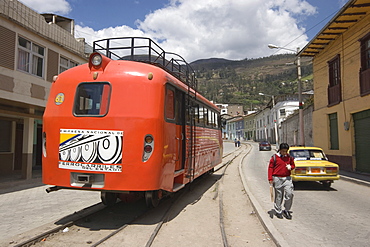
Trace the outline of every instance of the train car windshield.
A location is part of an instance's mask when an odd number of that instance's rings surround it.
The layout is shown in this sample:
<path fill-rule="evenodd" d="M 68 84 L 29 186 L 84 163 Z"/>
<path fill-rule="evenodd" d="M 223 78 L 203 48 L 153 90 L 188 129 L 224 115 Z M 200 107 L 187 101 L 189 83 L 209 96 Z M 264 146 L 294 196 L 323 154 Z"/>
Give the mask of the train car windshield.
<path fill-rule="evenodd" d="M 108 112 L 110 98 L 111 86 L 108 82 L 97 82 L 91 83 L 87 82 L 83 82 L 77 87 L 75 99 L 74 104 L 74 108 L 73 112 L 75 116 L 105 116 Z"/>

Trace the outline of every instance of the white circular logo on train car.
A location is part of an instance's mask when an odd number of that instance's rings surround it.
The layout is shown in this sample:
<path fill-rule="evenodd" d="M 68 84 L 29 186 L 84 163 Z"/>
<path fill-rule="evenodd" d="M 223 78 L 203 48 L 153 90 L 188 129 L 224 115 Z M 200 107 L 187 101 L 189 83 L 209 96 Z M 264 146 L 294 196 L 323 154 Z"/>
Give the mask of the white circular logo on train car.
<path fill-rule="evenodd" d="M 102 163 L 108 164 L 116 164 L 122 157 L 122 151 L 121 153 L 122 147 L 122 140 L 123 139 L 118 136 L 106 136 L 103 140 L 99 141 L 98 148 L 97 146 L 98 156 Z"/>
<path fill-rule="evenodd" d="M 64 101 L 64 93 L 59 93 L 55 98 L 55 104 L 57 105 L 61 105 Z"/>

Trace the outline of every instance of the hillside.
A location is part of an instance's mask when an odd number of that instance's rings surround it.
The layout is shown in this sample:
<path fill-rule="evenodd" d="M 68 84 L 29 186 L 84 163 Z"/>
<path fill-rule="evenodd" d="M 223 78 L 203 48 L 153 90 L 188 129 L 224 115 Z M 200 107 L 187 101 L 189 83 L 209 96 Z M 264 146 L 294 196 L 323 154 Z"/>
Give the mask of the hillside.
<path fill-rule="evenodd" d="M 275 55 L 268 57 L 253 59 L 248 59 L 237 61 L 214 58 L 198 60 L 191 63 L 191 65 L 196 72 L 198 83 L 198 91 L 209 99 L 217 103 L 242 104 L 245 110 L 251 110 L 255 108 L 260 108 L 266 105 L 267 102 L 271 100 L 271 97 L 258 95 L 261 93 L 272 95 L 292 94 L 298 92 L 297 79 L 297 68 L 295 64 L 292 64 L 296 59 L 295 55 L 289 54 Z M 301 58 L 303 89 L 305 91 L 313 89 L 312 76 L 312 65 L 309 58 Z"/>

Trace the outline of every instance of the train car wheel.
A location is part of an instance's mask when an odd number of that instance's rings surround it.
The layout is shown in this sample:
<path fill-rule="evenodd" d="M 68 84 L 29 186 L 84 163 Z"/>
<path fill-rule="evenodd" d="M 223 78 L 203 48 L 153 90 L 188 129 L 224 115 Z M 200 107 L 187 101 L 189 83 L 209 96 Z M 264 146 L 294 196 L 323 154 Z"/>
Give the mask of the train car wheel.
<path fill-rule="evenodd" d="M 157 190 L 153 190 L 155 191 L 146 191 L 145 194 L 146 205 L 149 207 L 157 207 L 159 203 L 161 196 L 161 192 Z"/>
<path fill-rule="evenodd" d="M 101 194 L 101 199 L 104 205 L 111 206 L 115 204 L 117 200 L 117 194 L 115 193 L 110 192 L 106 192 L 102 191 Z"/>
<path fill-rule="evenodd" d="M 211 175 L 214 173 L 214 168 L 213 168 L 211 169 L 207 172 L 210 176 Z"/>

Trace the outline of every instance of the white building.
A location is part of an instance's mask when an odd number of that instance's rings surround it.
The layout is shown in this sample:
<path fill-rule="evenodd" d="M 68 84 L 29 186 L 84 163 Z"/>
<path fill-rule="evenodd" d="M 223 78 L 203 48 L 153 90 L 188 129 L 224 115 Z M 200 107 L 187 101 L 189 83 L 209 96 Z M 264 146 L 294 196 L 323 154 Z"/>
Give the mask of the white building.
<path fill-rule="evenodd" d="M 268 140 L 272 143 L 279 143 L 280 138 L 281 134 L 280 128 L 281 126 L 281 122 L 285 120 L 288 116 L 294 113 L 299 107 L 298 95 L 283 95 L 275 97 L 275 102 L 270 102 L 266 108 L 256 114 L 256 141 Z"/>
<path fill-rule="evenodd" d="M 220 110 L 220 114 L 223 115 L 228 114 L 228 104 L 215 104 Z"/>
<path fill-rule="evenodd" d="M 270 116 L 271 114 L 271 109 L 268 107 L 267 107 L 262 110 L 256 113 L 255 119 L 256 129 L 256 140 L 258 141 L 267 140 L 271 141 L 272 138 L 271 135 L 268 130 L 269 126 L 269 122 L 271 118 Z"/>

